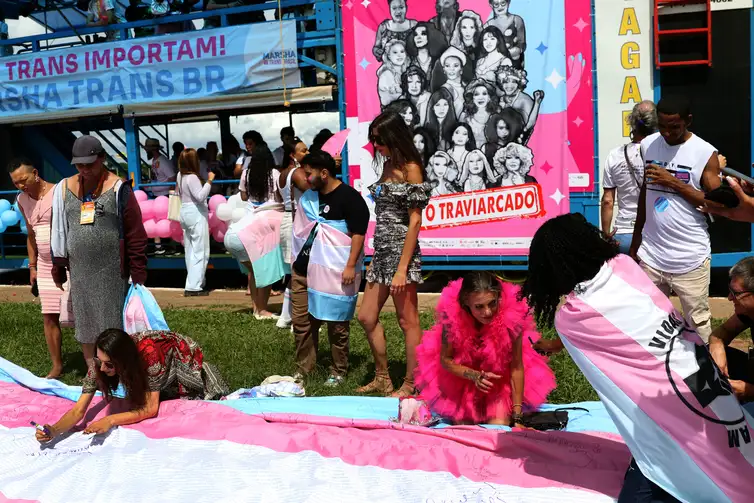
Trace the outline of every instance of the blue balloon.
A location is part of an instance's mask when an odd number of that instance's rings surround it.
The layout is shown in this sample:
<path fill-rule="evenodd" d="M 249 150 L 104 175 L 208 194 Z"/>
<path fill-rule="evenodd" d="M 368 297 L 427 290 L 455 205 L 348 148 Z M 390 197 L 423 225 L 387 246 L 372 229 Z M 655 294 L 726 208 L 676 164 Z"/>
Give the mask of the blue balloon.
<path fill-rule="evenodd" d="M 11 209 L 11 202 L 5 199 L 0 199 L 0 214 L 1 214 L 6 211 Z"/>
<path fill-rule="evenodd" d="M 7 228 L 5 224 L 0 220 L 0 234 L 2 234 L 6 229 Z"/>
<path fill-rule="evenodd" d="M 0 219 L 6 227 L 17 225 L 19 221 L 19 216 L 14 210 L 11 209 L 3 211 L 0 215 Z"/>

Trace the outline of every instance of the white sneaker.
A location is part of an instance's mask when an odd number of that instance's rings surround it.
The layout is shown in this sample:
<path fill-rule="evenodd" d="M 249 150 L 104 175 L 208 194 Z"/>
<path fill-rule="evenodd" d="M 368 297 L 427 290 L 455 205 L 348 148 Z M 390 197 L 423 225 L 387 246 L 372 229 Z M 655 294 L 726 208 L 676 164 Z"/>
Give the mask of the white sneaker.
<path fill-rule="evenodd" d="M 289 328 L 292 324 L 292 320 L 284 320 L 282 317 L 277 320 L 276 327 L 281 329 L 285 329 Z"/>

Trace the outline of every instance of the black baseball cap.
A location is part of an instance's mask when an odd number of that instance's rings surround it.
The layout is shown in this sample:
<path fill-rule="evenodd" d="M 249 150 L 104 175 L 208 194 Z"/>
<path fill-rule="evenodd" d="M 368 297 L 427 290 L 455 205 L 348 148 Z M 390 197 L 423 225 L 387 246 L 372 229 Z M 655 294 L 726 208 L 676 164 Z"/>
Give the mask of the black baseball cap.
<path fill-rule="evenodd" d="M 104 150 L 101 143 L 97 138 L 87 135 L 83 135 L 75 140 L 72 150 L 72 164 L 92 164 Z"/>

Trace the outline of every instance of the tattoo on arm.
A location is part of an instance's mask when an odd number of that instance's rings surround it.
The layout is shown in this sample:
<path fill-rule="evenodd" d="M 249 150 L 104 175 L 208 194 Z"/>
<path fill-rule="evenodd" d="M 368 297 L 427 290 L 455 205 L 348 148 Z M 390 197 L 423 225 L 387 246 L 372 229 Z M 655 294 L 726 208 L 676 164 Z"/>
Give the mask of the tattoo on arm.
<path fill-rule="evenodd" d="M 466 370 L 463 372 L 463 376 L 468 379 L 473 381 L 477 381 L 479 379 L 480 373 L 476 371 L 472 370 L 468 369 L 470 370 Z"/>

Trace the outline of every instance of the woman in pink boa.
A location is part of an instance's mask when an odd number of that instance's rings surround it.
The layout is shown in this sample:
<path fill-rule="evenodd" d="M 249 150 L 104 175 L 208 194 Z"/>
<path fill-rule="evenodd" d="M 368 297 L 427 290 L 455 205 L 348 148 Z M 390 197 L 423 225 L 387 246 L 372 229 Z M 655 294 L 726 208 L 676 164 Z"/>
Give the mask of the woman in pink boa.
<path fill-rule="evenodd" d="M 416 381 L 422 395 L 434 412 L 457 423 L 519 425 L 524 406 L 534 409 L 545 402 L 547 396 L 555 387 L 555 377 L 545 357 L 535 352 L 531 344 L 540 338 L 526 303 L 517 299 L 519 287 L 500 281 L 488 272 L 475 272 L 452 282 L 443 290 L 436 311 L 436 325 L 425 333 L 417 352 L 418 365 Z"/>

